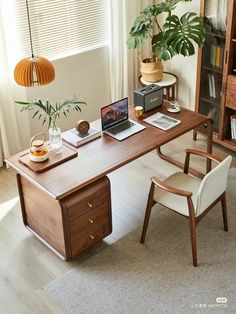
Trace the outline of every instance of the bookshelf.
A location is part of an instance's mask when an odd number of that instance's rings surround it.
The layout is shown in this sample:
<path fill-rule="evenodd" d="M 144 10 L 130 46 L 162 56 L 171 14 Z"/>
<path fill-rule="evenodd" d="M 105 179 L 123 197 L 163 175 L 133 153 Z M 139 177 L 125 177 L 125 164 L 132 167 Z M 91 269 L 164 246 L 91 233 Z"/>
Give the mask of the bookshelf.
<path fill-rule="evenodd" d="M 199 112 L 212 118 L 213 122 L 213 141 L 234 151 L 236 151 L 236 140 L 232 134 L 231 127 L 232 116 L 236 115 L 236 0 L 224 0 L 228 4 L 225 16 L 223 13 L 225 8 L 216 7 L 220 2 L 216 0 L 201 0 L 200 13 L 204 20 L 206 31 L 206 41 L 203 48 L 199 49 L 198 58 L 197 81 L 195 107 L 195 111 Z M 195 131 L 194 138 L 197 139 L 197 134 Z M 204 129 L 200 132 L 205 133 Z"/>

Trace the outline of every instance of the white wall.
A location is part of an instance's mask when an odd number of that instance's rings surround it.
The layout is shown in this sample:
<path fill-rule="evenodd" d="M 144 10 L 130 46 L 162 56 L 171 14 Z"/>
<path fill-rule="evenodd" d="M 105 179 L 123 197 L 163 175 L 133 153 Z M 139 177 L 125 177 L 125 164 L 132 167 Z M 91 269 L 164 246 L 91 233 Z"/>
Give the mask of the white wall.
<path fill-rule="evenodd" d="M 108 64 L 108 47 L 104 47 L 98 49 L 80 54 L 54 61 L 56 77 L 54 81 L 50 84 L 42 87 L 26 88 L 26 96 L 27 100 L 32 100 L 39 97 L 42 100 L 48 100 L 53 103 L 53 102 L 62 100 L 74 95 L 78 96 L 78 99 L 87 103 L 87 105 L 81 105 L 82 113 L 78 113 L 72 110 L 67 118 L 63 118 L 58 122 L 59 126 L 63 131 L 72 128 L 79 119 L 87 119 L 89 122 L 99 118 L 100 112 L 100 108 L 110 101 L 109 73 Z M 31 129 L 31 135 L 42 132 L 41 123 L 34 119 L 30 119 Z M 47 127 L 43 128 L 44 132 L 47 132 Z"/>
<path fill-rule="evenodd" d="M 197 67 L 197 60 L 198 48 L 195 44 L 195 55 L 190 57 L 178 56 L 173 57 L 169 62 L 163 62 L 165 71 L 171 72 L 177 75 L 179 80 L 179 95 L 178 99 L 181 106 L 194 110 L 195 102 L 196 83 Z M 185 12 L 191 11 L 195 12 L 199 14 L 200 10 L 200 0 L 192 0 L 192 2 L 182 2 L 178 3 L 176 9 L 172 12 L 178 16 L 182 16 Z M 157 3 L 161 1 L 156 1 Z"/>

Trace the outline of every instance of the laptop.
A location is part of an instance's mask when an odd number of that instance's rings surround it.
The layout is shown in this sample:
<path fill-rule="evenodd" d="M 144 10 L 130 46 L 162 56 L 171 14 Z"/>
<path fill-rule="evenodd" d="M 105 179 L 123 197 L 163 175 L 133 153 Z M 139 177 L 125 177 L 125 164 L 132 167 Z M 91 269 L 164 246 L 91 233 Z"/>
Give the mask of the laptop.
<path fill-rule="evenodd" d="M 106 134 L 120 141 L 121 141 L 142 130 L 146 128 L 146 127 L 134 121 L 128 119 L 128 97 L 125 98 L 108 105 L 101 108 L 101 119 L 102 131 Z"/>

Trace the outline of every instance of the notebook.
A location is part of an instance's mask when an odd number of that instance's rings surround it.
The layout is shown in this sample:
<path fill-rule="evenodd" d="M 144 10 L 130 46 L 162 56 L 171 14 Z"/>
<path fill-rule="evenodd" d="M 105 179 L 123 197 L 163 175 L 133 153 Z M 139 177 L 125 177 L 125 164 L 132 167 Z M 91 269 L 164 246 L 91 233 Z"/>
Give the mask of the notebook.
<path fill-rule="evenodd" d="M 136 133 L 141 131 L 146 127 L 138 123 L 129 119 L 128 114 L 128 97 L 125 98 L 108 105 L 101 108 L 101 119 L 102 131 L 112 137 L 120 141 L 125 139 Z"/>
<path fill-rule="evenodd" d="M 181 121 L 172 117 L 170 117 L 162 113 L 159 112 L 143 120 L 144 121 L 148 123 L 165 131 L 166 131 L 180 124 L 181 122 Z"/>

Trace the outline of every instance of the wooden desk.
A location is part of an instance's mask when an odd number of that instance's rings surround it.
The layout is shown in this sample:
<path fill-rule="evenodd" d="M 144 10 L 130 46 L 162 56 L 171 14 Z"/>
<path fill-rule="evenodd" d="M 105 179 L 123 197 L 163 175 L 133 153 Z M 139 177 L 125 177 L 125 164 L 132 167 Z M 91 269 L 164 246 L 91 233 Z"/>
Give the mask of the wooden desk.
<path fill-rule="evenodd" d="M 204 125 L 207 126 L 208 136 L 207 152 L 212 152 L 212 124 L 211 119 L 198 113 L 184 109 L 178 114 L 170 114 L 163 105 L 162 107 L 144 114 L 144 118 L 153 114 L 158 111 L 165 113 L 181 120 L 181 124 L 166 132 L 141 121 L 137 120 L 146 126 L 146 129 L 120 142 L 106 135 L 82 146 L 77 151 L 79 156 L 41 174 L 36 174 L 20 163 L 18 159 L 22 152 L 10 157 L 5 161 L 17 170 L 17 179 L 21 204 L 23 220 L 26 227 L 38 237 L 61 257 L 68 260 L 111 233 L 112 229 L 110 191 L 109 180 L 106 175 L 133 160 L 171 141 L 189 131 Z M 159 152 L 160 157 L 179 166 L 175 161 L 163 155 Z M 136 120 L 132 106 L 130 110 L 130 118 Z M 209 162 L 206 169 L 210 170 Z"/>

